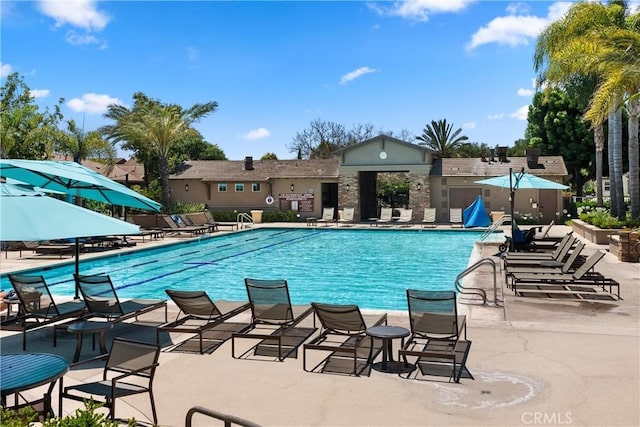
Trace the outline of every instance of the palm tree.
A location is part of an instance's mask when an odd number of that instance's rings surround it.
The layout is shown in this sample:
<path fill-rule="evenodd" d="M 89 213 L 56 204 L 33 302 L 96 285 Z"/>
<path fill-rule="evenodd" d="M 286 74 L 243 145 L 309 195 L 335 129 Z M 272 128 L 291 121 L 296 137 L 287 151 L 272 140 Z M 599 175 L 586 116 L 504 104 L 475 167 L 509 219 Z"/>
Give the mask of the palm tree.
<path fill-rule="evenodd" d="M 76 125 L 75 121 L 72 119 L 67 122 L 67 132 L 64 138 L 57 145 L 57 150 L 63 153 L 72 155 L 74 162 L 79 163 L 83 160 L 91 158 L 99 160 L 108 167 L 107 174 L 113 166 L 116 152 L 112 145 L 107 141 L 102 138 L 100 132 L 96 131 L 85 132 Z"/>
<path fill-rule="evenodd" d="M 564 84 L 581 79 L 589 81 L 594 77 L 601 79 L 602 75 L 593 70 L 586 75 L 583 70 L 577 71 L 572 65 L 577 62 L 569 53 L 567 46 L 578 40 L 588 39 L 588 35 L 596 28 L 610 31 L 621 26 L 621 21 L 624 17 L 625 5 L 623 1 L 612 1 L 609 6 L 594 2 L 581 2 L 574 4 L 563 18 L 554 22 L 542 32 L 537 41 L 534 57 L 534 69 L 540 73 L 539 82 L 547 81 L 554 83 Z M 604 131 L 601 123 L 594 123 L 594 131 L 596 151 L 596 177 L 598 201 L 602 205 L 602 155 L 604 147 Z M 621 140 L 614 136 L 620 133 L 612 132 L 614 137 L 609 140 L 610 150 L 613 154 L 609 159 L 609 175 L 612 180 L 622 176 L 622 163 L 616 163 L 613 158 L 621 158 L 616 154 L 622 152 Z M 615 119 L 615 111 L 609 111 L 609 126 L 621 125 Z M 616 185 L 611 194 L 612 207 L 617 206 L 617 196 L 615 192 Z"/>
<path fill-rule="evenodd" d="M 181 106 L 170 104 L 163 104 L 158 101 L 150 99 L 143 94 L 137 93 L 133 95 L 136 101 L 133 109 L 118 105 L 110 105 L 105 117 L 117 120 L 114 125 L 103 127 L 102 131 L 115 142 L 124 141 L 135 142 L 144 145 L 157 156 L 162 192 L 162 202 L 165 209 L 169 207 L 170 199 L 168 176 L 170 172 L 169 167 L 169 152 L 174 143 L 199 133 L 190 125 L 218 109 L 218 105 L 215 101 L 202 104 L 196 104 L 185 110 Z"/>
<path fill-rule="evenodd" d="M 468 137 L 463 135 L 459 136 L 462 131 L 461 127 L 452 133 L 453 128 L 453 124 L 448 124 L 445 118 L 437 121 L 432 120 L 431 123 L 426 125 L 421 136 L 415 138 L 423 142 L 418 145 L 426 146 L 436 152 L 442 157 L 451 157 L 456 156 L 464 141 L 468 141 Z"/>

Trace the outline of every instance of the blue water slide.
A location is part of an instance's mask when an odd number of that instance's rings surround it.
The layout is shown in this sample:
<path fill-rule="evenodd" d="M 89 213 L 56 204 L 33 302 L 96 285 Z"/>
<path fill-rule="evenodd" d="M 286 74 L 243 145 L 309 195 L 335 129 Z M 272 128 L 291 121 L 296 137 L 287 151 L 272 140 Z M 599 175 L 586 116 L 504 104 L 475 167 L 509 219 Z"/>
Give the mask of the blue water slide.
<path fill-rule="evenodd" d="M 479 227 L 486 227 L 491 224 L 491 220 L 489 216 L 486 211 L 482 198 L 482 196 L 478 196 L 474 202 L 463 211 L 463 219 L 465 228 Z"/>

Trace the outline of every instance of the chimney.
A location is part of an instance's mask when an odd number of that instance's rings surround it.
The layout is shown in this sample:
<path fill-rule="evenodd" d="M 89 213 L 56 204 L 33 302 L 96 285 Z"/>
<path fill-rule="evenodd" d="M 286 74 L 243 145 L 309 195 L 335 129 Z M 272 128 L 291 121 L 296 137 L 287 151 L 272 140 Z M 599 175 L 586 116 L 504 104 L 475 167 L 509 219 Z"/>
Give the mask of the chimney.
<path fill-rule="evenodd" d="M 252 170 L 254 169 L 253 164 L 253 160 L 252 156 L 246 156 L 245 159 L 245 167 L 244 165 L 245 170 Z"/>
<path fill-rule="evenodd" d="M 505 147 L 497 147 L 498 161 L 501 163 L 506 163 L 507 161 L 507 151 L 508 147 L 504 146 Z"/>
<path fill-rule="evenodd" d="M 496 149 L 492 148 L 490 150 L 490 155 L 489 162 L 491 162 L 495 161 L 495 150 Z"/>
<path fill-rule="evenodd" d="M 527 164 L 529 168 L 535 168 L 539 163 L 539 150 L 537 149 L 526 149 L 525 152 L 527 159 Z"/>

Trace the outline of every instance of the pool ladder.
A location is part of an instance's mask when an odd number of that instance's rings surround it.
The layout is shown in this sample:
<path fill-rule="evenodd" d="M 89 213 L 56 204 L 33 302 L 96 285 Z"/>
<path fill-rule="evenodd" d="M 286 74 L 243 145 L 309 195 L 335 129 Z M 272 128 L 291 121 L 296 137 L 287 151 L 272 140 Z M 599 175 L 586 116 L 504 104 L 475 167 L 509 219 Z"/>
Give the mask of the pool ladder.
<path fill-rule="evenodd" d="M 253 227 L 254 223 L 253 218 L 248 214 L 244 212 L 239 212 L 241 213 L 238 213 L 236 221 L 237 221 L 238 229 L 251 228 Z"/>
<path fill-rule="evenodd" d="M 260 425 L 251 421 L 235 416 L 226 414 L 207 408 L 196 406 L 189 409 L 186 416 L 185 423 L 185 427 L 191 427 L 193 417 L 196 413 L 222 421 L 225 427 L 236 425 L 247 427 L 260 427 Z"/>
<path fill-rule="evenodd" d="M 474 295 L 482 297 L 482 304 L 487 306 L 487 296 L 484 289 L 472 287 L 465 287 L 460 282 L 462 278 L 474 271 L 484 264 L 488 264 L 492 266 L 493 272 L 493 305 L 499 308 L 502 301 L 498 300 L 497 293 L 497 273 L 496 264 L 494 260 L 490 258 L 483 258 L 467 268 L 456 277 L 455 284 L 456 290 L 461 294 Z"/>

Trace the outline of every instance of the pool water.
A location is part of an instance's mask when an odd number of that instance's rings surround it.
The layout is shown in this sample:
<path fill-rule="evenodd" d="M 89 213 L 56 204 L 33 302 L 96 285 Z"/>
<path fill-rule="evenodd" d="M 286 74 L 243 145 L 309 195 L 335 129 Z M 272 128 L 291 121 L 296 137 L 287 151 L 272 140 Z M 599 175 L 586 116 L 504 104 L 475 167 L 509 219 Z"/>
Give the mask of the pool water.
<path fill-rule="evenodd" d="M 167 298 L 163 289 L 206 290 L 213 300 L 247 300 L 243 277 L 267 279 L 287 279 L 293 304 L 307 304 L 313 301 L 329 303 L 356 304 L 367 309 L 404 310 L 406 306 L 405 289 L 410 288 L 422 289 L 453 290 L 456 276 L 466 268 L 475 243 L 482 232 L 438 230 L 365 230 L 359 229 L 341 230 L 316 228 L 310 229 L 269 229 L 265 228 L 183 242 L 179 244 L 80 262 L 80 274 L 109 274 L 121 298 Z M 43 270 L 32 274 L 43 274 L 53 294 L 69 296 L 74 294 L 73 264 Z M 11 287 L 5 276 L 0 284 L 3 290 Z"/>

